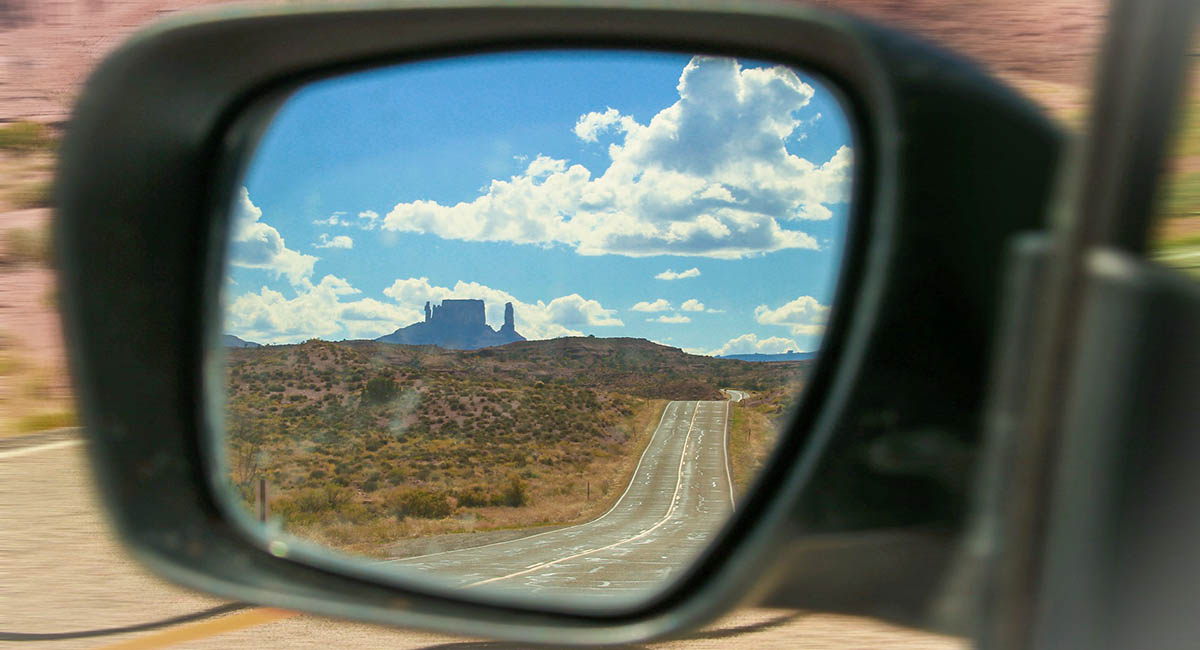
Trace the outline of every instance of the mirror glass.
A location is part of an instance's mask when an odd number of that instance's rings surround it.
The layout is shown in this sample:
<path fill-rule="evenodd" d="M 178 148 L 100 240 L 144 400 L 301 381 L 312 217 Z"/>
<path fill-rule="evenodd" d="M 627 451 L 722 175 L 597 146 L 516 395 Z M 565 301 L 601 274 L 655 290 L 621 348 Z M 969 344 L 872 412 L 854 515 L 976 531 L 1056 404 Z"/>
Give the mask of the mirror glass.
<path fill-rule="evenodd" d="M 229 493 L 273 540 L 271 550 L 284 555 L 317 545 L 426 583 L 551 598 L 610 601 L 649 596 L 687 568 L 739 506 L 769 454 L 818 354 L 844 250 L 854 155 L 851 124 L 832 89 L 804 71 L 762 61 L 648 52 L 542 51 L 469 56 L 380 68 L 312 83 L 289 96 L 260 140 L 233 200 L 224 281 L 224 431 L 220 451 Z"/>

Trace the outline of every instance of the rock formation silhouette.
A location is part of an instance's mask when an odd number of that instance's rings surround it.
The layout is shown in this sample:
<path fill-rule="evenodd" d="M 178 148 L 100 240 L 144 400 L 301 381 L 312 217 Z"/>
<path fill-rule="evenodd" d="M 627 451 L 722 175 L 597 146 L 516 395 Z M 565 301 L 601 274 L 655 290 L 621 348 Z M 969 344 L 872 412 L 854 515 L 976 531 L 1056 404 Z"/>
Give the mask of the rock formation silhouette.
<path fill-rule="evenodd" d="M 400 328 L 390 334 L 379 337 L 376 341 L 412 345 L 434 345 L 449 349 L 476 349 L 501 345 L 527 339 L 515 331 L 514 310 L 511 302 L 505 305 L 504 323 L 498 331 L 486 325 L 484 301 L 472 299 L 446 299 L 439 305 L 425 304 L 424 311 L 425 317 L 424 321 Z"/>

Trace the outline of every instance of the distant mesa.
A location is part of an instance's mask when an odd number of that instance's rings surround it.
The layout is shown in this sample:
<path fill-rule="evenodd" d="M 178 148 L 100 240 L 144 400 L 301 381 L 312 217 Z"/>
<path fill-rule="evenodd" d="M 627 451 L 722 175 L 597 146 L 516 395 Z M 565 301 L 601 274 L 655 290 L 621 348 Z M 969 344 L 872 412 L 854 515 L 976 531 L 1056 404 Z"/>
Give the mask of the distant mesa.
<path fill-rule="evenodd" d="M 223 334 L 223 346 L 229 348 L 255 348 L 262 347 L 262 345 L 258 343 L 244 340 L 236 336 L 229 334 Z"/>
<path fill-rule="evenodd" d="M 730 359 L 753 362 L 769 362 L 792 361 L 809 360 L 816 356 L 816 352 L 797 352 L 790 350 L 785 353 L 769 354 L 758 353 L 723 355 L 717 357 L 724 359 Z"/>
<path fill-rule="evenodd" d="M 499 330 L 494 330 L 485 323 L 485 301 L 472 299 L 448 299 L 436 306 L 426 301 L 424 321 L 400 328 L 393 333 L 374 339 L 381 342 L 410 345 L 435 345 L 447 349 L 470 350 L 496 346 L 527 340 L 516 331 L 514 323 L 514 310 L 511 302 L 505 305 L 504 321 Z"/>

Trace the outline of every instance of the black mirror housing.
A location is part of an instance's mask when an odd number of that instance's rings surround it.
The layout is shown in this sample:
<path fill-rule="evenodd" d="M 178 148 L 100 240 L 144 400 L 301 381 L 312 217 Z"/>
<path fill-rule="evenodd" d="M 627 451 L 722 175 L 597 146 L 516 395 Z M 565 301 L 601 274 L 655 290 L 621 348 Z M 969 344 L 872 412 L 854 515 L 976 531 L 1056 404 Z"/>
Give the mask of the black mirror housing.
<path fill-rule="evenodd" d="M 751 597 L 795 607 L 876 616 L 911 625 L 932 625 L 933 601 L 965 522 L 978 449 L 1006 244 L 1018 232 L 1041 229 L 1063 135 L 1032 106 L 970 64 L 925 44 L 846 16 L 791 5 L 702 3 L 682 7 L 632 2 L 562 2 L 521 5 L 497 4 L 400 8 L 350 7 L 224 11 L 154 27 L 121 47 L 91 77 L 78 103 L 61 156 L 57 242 L 66 330 L 92 459 L 116 527 L 136 557 L 169 579 L 225 597 L 376 622 L 556 644 L 631 641 L 661 636 L 698 624 Z M 541 609 L 387 580 L 356 565 L 283 553 L 235 525 L 214 496 L 216 469 L 204 448 L 218 425 L 209 390 L 218 383 L 219 293 L 230 196 L 247 153 L 280 100 L 305 81 L 376 65 L 486 51 L 576 47 L 697 51 L 765 59 L 805 67 L 839 90 L 856 125 L 856 174 L 846 261 L 824 349 L 785 437 L 755 491 L 693 569 L 652 603 L 626 610 Z"/>

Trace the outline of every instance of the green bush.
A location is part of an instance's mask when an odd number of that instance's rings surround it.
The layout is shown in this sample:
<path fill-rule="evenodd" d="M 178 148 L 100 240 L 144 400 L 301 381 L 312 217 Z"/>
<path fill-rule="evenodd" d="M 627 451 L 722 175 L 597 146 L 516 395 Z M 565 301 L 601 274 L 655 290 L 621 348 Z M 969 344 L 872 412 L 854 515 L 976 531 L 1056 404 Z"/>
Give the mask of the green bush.
<path fill-rule="evenodd" d="M 23 153 L 52 148 L 55 139 L 49 128 L 39 123 L 26 121 L 19 121 L 0 125 L 0 150 Z"/>
<path fill-rule="evenodd" d="M 380 376 L 370 379 L 366 384 L 362 393 L 362 397 L 363 401 L 369 404 L 382 404 L 390 401 L 398 395 L 399 389 L 396 383 L 392 378 L 384 376 Z"/>
<path fill-rule="evenodd" d="M 528 496 L 525 484 L 521 481 L 519 477 L 515 475 L 511 477 L 509 485 L 502 494 L 499 505 L 511 507 L 522 507 L 528 503 Z"/>
<path fill-rule="evenodd" d="M 499 501 L 499 497 L 486 491 L 480 486 L 472 486 L 471 488 L 457 492 L 455 496 L 459 506 L 464 507 L 482 507 L 492 505 Z"/>
<path fill-rule="evenodd" d="M 3 232 L 0 238 L 0 262 L 11 264 L 20 264 L 31 263 L 49 266 L 52 258 L 51 244 L 48 228 L 44 228 L 40 232 L 24 228 L 12 228 Z"/>
<path fill-rule="evenodd" d="M 50 207 L 53 203 L 53 185 L 51 181 L 39 181 L 25 183 L 14 188 L 11 195 L 11 200 L 14 208 L 19 209 Z"/>
<path fill-rule="evenodd" d="M 326 519 L 336 514 L 342 514 L 344 518 L 352 519 L 365 515 L 365 507 L 357 503 L 352 503 L 350 490 L 330 485 L 317 488 L 306 488 L 292 494 L 275 498 L 271 504 L 271 512 L 290 523 L 297 524 L 312 524 Z"/>
<path fill-rule="evenodd" d="M 32 432 L 76 426 L 78 422 L 74 412 L 64 411 L 38 414 L 22 417 L 16 424 L 16 430 L 22 432 Z"/>
<path fill-rule="evenodd" d="M 406 489 L 402 488 L 392 491 L 385 499 L 385 506 L 400 518 L 411 517 L 415 518 L 436 519 L 447 517 L 453 512 L 447 496 L 419 489 Z"/>

